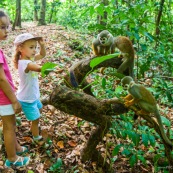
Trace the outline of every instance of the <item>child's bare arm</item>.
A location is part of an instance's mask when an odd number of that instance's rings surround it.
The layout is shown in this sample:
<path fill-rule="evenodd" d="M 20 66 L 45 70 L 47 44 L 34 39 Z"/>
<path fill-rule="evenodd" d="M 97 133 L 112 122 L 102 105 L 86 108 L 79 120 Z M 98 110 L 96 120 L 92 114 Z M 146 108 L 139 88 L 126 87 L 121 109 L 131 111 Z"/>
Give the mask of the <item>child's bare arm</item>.
<path fill-rule="evenodd" d="M 38 53 L 35 57 L 35 61 L 43 58 L 47 55 L 46 54 L 45 44 L 42 38 L 39 40 L 38 41 L 38 42 L 40 46 L 40 50 L 39 55 Z"/>
<path fill-rule="evenodd" d="M 21 107 L 16 97 L 14 92 L 11 87 L 5 75 L 4 70 L 2 66 L 2 64 L 0 64 L 0 87 L 3 91 L 7 97 L 8 97 L 11 102 L 15 113 L 19 113 L 21 111 Z"/>
<path fill-rule="evenodd" d="M 31 62 L 31 63 L 28 64 L 26 69 L 25 70 L 26 74 L 27 73 L 30 71 L 41 72 L 41 66 Z"/>

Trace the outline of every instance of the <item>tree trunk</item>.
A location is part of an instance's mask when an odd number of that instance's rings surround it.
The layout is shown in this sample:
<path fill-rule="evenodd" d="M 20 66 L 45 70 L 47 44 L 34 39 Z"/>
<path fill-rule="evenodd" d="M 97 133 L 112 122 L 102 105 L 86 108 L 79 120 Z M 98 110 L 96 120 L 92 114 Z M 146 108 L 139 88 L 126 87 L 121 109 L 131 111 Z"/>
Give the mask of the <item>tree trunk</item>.
<path fill-rule="evenodd" d="M 53 1 L 51 4 L 51 11 L 50 16 L 49 23 L 51 23 L 53 14 L 54 12 L 55 4 L 54 0 Z"/>
<path fill-rule="evenodd" d="M 106 20 L 107 22 L 107 11 L 104 11 L 104 12 L 103 16 L 99 15 L 97 17 L 98 23 L 104 26 L 108 25 L 107 24 Z M 104 6 L 108 6 L 109 3 L 108 0 L 104 0 L 100 1 L 102 2 Z"/>
<path fill-rule="evenodd" d="M 57 86 L 52 92 L 48 99 L 42 101 L 43 104 L 48 104 L 52 105 L 56 108 L 68 114 L 74 115 L 85 120 L 93 123 L 96 125 L 96 129 L 92 131 L 91 136 L 90 136 L 81 153 L 81 160 L 84 162 L 89 160 L 97 162 L 97 165 L 102 167 L 105 172 L 111 173 L 115 172 L 108 163 L 104 161 L 104 159 L 101 155 L 97 150 L 96 147 L 102 140 L 105 135 L 109 129 L 111 125 L 111 116 L 122 114 L 128 111 L 128 109 L 124 107 L 123 101 L 117 98 L 107 99 L 100 100 L 95 98 L 91 93 L 90 95 L 80 91 L 74 90 L 70 87 L 72 86 L 70 82 L 70 76 L 66 74 L 65 78 L 65 82 L 67 86 Z M 84 59 L 78 62 L 72 66 L 76 78 L 79 83 L 83 81 L 83 78 L 93 70 L 90 66 L 90 61 L 94 58 L 87 58 L 89 59 Z M 170 165 L 173 165 L 173 158 L 171 154 L 172 147 L 167 144 L 162 137 L 158 123 L 149 115 L 141 115 L 137 115 L 140 116 L 148 122 L 149 126 L 154 128 L 161 137 L 165 148 L 165 153 Z M 115 58 L 109 59 L 94 67 L 96 69 L 102 67 L 114 65 L 114 67 L 118 68 L 122 62 L 121 62 L 120 58 L 116 57 Z M 129 109 L 133 110 L 134 112 L 138 112 L 140 109 L 134 106 L 131 106 Z M 78 85 L 81 86 L 83 85 Z"/>
<path fill-rule="evenodd" d="M 38 21 L 38 0 L 34 0 L 34 21 Z"/>
<path fill-rule="evenodd" d="M 39 25 L 46 25 L 45 19 L 46 9 L 46 0 L 41 0 L 41 7 L 40 14 Z"/>
<path fill-rule="evenodd" d="M 16 0 L 16 14 L 14 24 L 13 22 L 12 30 L 15 30 L 15 26 L 17 26 L 21 28 L 21 0 Z"/>
<path fill-rule="evenodd" d="M 160 3 L 159 10 L 156 20 L 156 28 L 155 32 L 157 40 L 156 41 L 156 48 L 157 46 L 160 33 L 160 31 L 159 27 L 162 14 L 163 10 L 163 8 L 165 0 L 161 0 Z"/>

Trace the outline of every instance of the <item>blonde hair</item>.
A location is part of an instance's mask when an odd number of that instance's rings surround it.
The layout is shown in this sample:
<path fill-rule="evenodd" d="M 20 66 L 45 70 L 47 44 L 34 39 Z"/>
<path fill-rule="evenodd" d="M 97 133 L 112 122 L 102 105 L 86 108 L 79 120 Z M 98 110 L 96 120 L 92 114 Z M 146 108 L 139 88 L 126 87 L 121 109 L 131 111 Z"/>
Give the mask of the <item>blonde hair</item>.
<path fill-rule="evenodd" d="M 20 58 L 21 54 L 21 52 L 19 50 L 19 46 L 22 46 L 20 45 L 19 45 L 15 47 L 15 51 L 13 55 L 13 60 L 14 66 L 17 70 L 18 68 L 18 62 Z"/>

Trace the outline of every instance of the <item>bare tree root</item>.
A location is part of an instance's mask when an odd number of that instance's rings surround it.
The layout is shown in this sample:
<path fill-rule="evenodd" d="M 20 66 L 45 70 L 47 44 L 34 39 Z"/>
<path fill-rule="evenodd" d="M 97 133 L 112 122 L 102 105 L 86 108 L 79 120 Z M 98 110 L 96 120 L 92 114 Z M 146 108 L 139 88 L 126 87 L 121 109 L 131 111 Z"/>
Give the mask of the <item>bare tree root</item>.
<path fill-rule="evenodd" d="M 92 133 L 85 146 L 82 152 L 81 153 L 81 159 L 84 163 L 85 162 L 91 159 L 92 161 L 96 161 L 98 166 L 98 167 L 102 167 L 107 173 L 109 172 L 111 173 L 113 170 L 107 162 L 106 163 L 104 159 L 101 155 L 96 149 L 96 147 L 100 141 L 102 141 L 103 138 L 109 129 L 111 125 L 111 121 L 109 119 L 106 123 L 105 121 L 105 126 L 98 126 L 96 130 L 92 132 Z"/>

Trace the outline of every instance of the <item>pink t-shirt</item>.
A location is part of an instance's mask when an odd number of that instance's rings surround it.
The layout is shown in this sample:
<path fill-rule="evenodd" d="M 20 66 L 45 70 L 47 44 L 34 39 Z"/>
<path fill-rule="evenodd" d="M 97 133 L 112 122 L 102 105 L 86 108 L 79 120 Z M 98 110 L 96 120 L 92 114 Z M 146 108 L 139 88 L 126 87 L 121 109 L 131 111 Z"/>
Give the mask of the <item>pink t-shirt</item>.
<path fill-rule="evenodd" d="M 8 66 L 7 62 L 3 53 L 1 49 L 0 52 L 0 64 L 4 64 L 2 66 L 4 70 L 6 77 L 11 86 L 14 91 L 15 91 L 15 89 L 12 79 Z M 4 105 L 11 104 L 11 102 L 8 98 L 4 93 L 2 89 L 0 87 L 0 105 Z"/>

